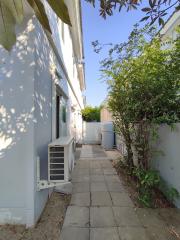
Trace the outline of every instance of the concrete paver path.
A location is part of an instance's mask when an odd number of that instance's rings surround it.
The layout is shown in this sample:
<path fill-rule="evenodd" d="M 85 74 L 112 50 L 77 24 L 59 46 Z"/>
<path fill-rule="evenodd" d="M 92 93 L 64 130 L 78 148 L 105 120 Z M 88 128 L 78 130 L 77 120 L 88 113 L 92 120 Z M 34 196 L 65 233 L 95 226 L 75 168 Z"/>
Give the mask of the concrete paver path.
<path fill-rule="evenodd" d="M 145 209 L 136 209 L 133 204 L 110 161 L 105 153 L 100 146 L 94 146 L 84 145 L 82 149 L 80 158 L 77 162 L 72 176 L 73 188 L 73 192 L 70 205 L 67 210 L 60 238 L 60 240 L 176 240 L 166 229 L 168 228 L 168 222 L 163 220 L 163 213 L 167 219 L 167 214 L 165 210 L 161 212 Z"/>

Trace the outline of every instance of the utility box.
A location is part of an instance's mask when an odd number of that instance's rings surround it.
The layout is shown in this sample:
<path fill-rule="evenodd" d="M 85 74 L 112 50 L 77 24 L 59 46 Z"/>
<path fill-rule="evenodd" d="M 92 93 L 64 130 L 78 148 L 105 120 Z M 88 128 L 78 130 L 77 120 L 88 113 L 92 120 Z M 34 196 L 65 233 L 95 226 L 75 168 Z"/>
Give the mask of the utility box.
<path fill-rule="evenodd" d="M 114 143 L 114 127 L 112 122 L 105 122 L 107 123 L 102 123 L 101 128 L 102 139 L 101 144 L 103 148 L 108 150 L 109 149 L 113 149 Z"/>

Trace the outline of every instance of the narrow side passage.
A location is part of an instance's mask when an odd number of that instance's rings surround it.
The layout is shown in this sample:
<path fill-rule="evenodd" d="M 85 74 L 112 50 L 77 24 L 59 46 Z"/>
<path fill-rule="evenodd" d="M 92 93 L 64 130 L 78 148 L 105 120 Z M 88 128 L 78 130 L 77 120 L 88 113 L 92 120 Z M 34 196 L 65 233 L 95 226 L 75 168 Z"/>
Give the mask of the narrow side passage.
<path fill-rule="evenodd" d="M 65 219 L 61 235 L 60 240 L 153 240 L 151 239 L 157 240 L 174 239 L 164 235 L 162 229 L 167 227 L 157 214 L 155 218 L 153 214 L 150 219 L 145 218 L 147 212 L 143 212 L 143 208 L 137 211 L 122 184 L 117 174 L 110 161 L 101 147 L 97 146 L 83 145 L 80 158 L 77 162 L 72 176 L 73 188 L 73 192 L 70 205 L 67 210 Z"/>

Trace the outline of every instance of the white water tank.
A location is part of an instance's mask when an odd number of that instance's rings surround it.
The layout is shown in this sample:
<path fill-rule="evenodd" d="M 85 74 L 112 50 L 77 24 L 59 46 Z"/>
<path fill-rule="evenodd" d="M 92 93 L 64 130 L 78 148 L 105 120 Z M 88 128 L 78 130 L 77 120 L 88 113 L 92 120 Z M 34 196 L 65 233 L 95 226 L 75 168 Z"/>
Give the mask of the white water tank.
<path fill-rule="evenodd" d="M 102 137 L 102 141 L 101 144 L 103 148 L 108 149 L 113 149 L 114 141 L 114 130 L 113 123 L 111 122 L 105 122 L 107 123 L 102 123 L 101 128 Z"/>

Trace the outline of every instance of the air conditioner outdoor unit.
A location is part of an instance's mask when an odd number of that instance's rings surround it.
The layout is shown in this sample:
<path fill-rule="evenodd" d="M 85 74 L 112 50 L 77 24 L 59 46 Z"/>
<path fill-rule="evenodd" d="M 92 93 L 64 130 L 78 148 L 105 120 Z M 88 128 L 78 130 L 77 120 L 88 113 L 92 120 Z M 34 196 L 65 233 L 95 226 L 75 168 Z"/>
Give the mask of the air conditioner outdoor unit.
<path fill-rule="evenodd" d="M 75 151 L 75 142 L 73 137 L 59 137 L 61 138 L 57 139 L 48 145 L 48 181 L 42 180 L 39 179 L 38 184 L 38 188 L 39 190 L 43 189 L 48 188 L 59 186 L 63 183 L 69 182 L 69 181 L 71 177 L 71 173 L 74 167 Z"/>

